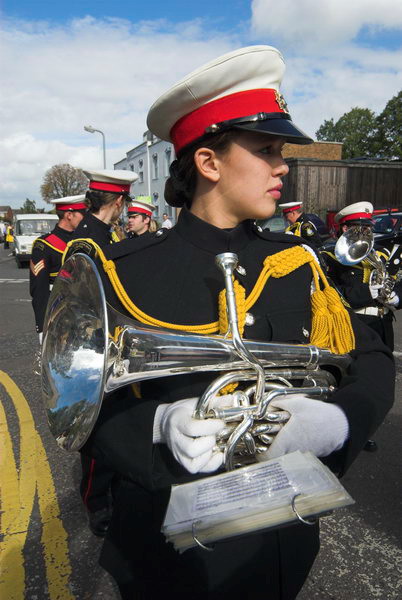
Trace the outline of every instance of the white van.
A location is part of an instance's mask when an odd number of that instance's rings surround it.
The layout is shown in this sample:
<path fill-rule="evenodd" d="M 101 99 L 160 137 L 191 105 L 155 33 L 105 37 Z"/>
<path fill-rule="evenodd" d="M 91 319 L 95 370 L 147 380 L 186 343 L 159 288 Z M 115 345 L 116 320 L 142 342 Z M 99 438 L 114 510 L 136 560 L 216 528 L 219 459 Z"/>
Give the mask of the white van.
<path fill-rule="evenodd" d="M 14 216 L 14 253 L 18 268 L 21 268 L 24 262 L 29 262 L 31 255 L 33 242 L 36 238 L 52 231 L 58 222 L 58 218 L 56 214 L 20 214 Z"/>

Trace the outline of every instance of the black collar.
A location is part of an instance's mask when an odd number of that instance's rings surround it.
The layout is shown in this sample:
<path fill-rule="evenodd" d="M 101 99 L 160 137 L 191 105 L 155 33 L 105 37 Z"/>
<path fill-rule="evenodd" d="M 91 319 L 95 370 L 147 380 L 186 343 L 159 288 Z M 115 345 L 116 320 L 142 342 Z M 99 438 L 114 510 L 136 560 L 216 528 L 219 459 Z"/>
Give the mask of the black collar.
<path fill-rule="evenodd" d="M 70 241 L 73 237 L 73 231 L 68 231 L 56 225 L 52 232 L 55 235 L 64 241 Z"/>
<path fill-rule="evenodd" d="M 111 225 L 106 223 L 105 223 L 95 216 L 89 211 L 87 211 L 85 219 L 89 222 L 95 227 L 101 230 L 101 231 L 110 232 L 111 230 Z"/>
<path fill-rule="evenodd" d="M 237 252 L 243 249 L 255 236 L 253 232 L 253 225 L 251 221 L 247 220 L 241 223 L 236 227 L 229 230 L 216 227 L 194 215 L 185 208 L 183 208 L 180 213 L 177 224 L 174 228 L 175 232 L 189 243 L 208 252 L 215 255 L 224 252 L 230 251 Z"/>

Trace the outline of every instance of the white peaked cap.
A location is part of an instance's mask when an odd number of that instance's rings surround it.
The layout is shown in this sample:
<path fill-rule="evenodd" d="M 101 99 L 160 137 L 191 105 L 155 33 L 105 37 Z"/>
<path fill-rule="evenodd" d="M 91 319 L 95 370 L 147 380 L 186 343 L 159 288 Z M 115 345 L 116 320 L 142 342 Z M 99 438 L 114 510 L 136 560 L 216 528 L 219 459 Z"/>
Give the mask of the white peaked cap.
<path fill-rule="evenodd" d="M 85 201 L 85 194 L 80 194 L 82 195 L 77 195 L 64 197 L 51 200 L 51 203 L 55 205 L 56 210 L 83 210 L 87 208 Z"/>
<path fill-rule="evenodd" d="M 83 170 L 83 172 L 90 181 L 89 185 L 89 189 L 109 192 L 124 193 L 129 193 L 131 184 L 138 179 L 138 174 L 130 170 L 118 170 L 105 169 L 101 170 Z"/>
<path fill-rule="evenodd" d="M 237 128 L 279 135 L 295 143 L 307 144 L 313 141 L 291 122 L 285 100 L 278 92 L 285 69 L 284 59 L 277 49 L 270 46 L 257 45 L 242 48 L 224 55 L 206 64 L 192 72 L 172 87 L 153 104 L 148 114 L 147 123 L 149 130 L 164 140 L 173 141 L 176 151 L 208 133 L 217 133 L 223 129 Z M 229 124 L 223 122 L 241 119 L 241 123 Z M 255 117 L 247 121 L 245 117 Z"/>
<path fill-rule="evenodd" d="M 372 203 L 365 201 L 355 203 L 345 207 L 335 215 L 334 220 L 337 223 L 341 223 L 354 220 L 367 219 L 371 219 L 374 209 Z"/>

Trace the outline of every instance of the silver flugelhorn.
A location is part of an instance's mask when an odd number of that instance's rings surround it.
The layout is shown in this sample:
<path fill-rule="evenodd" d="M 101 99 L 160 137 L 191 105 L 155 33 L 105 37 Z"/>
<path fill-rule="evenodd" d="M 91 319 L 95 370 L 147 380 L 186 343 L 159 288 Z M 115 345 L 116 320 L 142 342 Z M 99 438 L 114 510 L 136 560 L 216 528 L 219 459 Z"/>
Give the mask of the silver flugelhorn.
<path fill-rule="evenodd" d="M 348 266 L 354 266 L 366 260 L 372 268 L 369 281 L 370 285 L 380 285 L 378 298 L 378 302 L 383 304 L 387 302 L 393 290 L 395 283 L 395 279 L 392 275 L 396 274 L 400 266 L 400 252 L 397 252 L 399 245 L 394 251 L 391 256 L 390 260 L 385 263 L 381 260 L 374 249 L 374 236 L 371 227 L 366 225 L 354 225 L 347 229 L 347 231 L 340 236 L 335 246 L 334 252 L 337 259 L 341 264 Z"/>
<path fill-rule="evenodd" d="M 212 382 L 199 401 L 196 413 L 201 418 L 212 416 L 215 409 L 226 422 L 229 429 L 226 453 L 226 467 L 231 468 L 245 459 L 252 462 L 256 452 L 261 451 L 261 436 L 269 444 L 270 433 L 277 429 L 275 418 L 269 419 L 269 404 L 273 397 L 300 391 L 314 397 L 326 397 L 336 384 L 336 375 L 341 375 L 350 363 L 350 355 L 336 355 L 327 350 L 310 345 L 297 345 L 243 341 L 238 333 L 236 311 L 230 273 L 236 262 L 236 256 L 225 257 L 221 266 L 225 272 L 230 326 L 232 337 L 196 335 L 145 326 L 115 310 L 107 304 L 101 280 L 94 262 L 85 254 L 75 254 L 67 260 L 55 281 L 46 312 L 42 354 L 42 392 L 50 428 L 59 445 L 67 450 L 77 450 L 85 443 L 95 424 L 103 401 L 108 402 L 107 393 L 132 383 L 161 377 L 204 372 L 219 372 L 224 373 Z M 239 391 L 234 394 L 235 406 L 211 409 L 211 400 L 227 383 L 240 382 Z"/>

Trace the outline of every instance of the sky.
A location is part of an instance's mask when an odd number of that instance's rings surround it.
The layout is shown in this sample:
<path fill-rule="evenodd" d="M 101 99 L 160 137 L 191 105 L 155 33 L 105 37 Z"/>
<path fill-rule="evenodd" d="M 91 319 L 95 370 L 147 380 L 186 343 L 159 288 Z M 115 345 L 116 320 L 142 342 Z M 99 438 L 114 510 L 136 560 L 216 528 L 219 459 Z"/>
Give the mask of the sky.
<path fill-rule="evenodd" d="M 312 137 L 324 120 L 341 116 L 355 106 L 368 108 L 380 114 L 388 101 L 402 89 L 402 0 L 392 0 L 268 0 L 203 0 L 202 4 L 189 0 L 152 1 L 122 0 L 115 4 L 105 0 L 56 2 L 41 0 L 0 0 L 0 204 L 19 208 L 28 197 L 40 208 L 47 206 L 41 199 L 40 187 L 45 171 L 55 164 L 68 163 L 81 168 L 103 168 L 102 135 L 84 132 L 84 124 L 104 131 L 108 169 L 125 156 L 126 152 L 142 141 L 148 109 L 157 97 L 190 71 L 228 51 L 254 44 L 267 44 L 280 48 L 287 66 L 282 88 L 294 122 Z"/>

